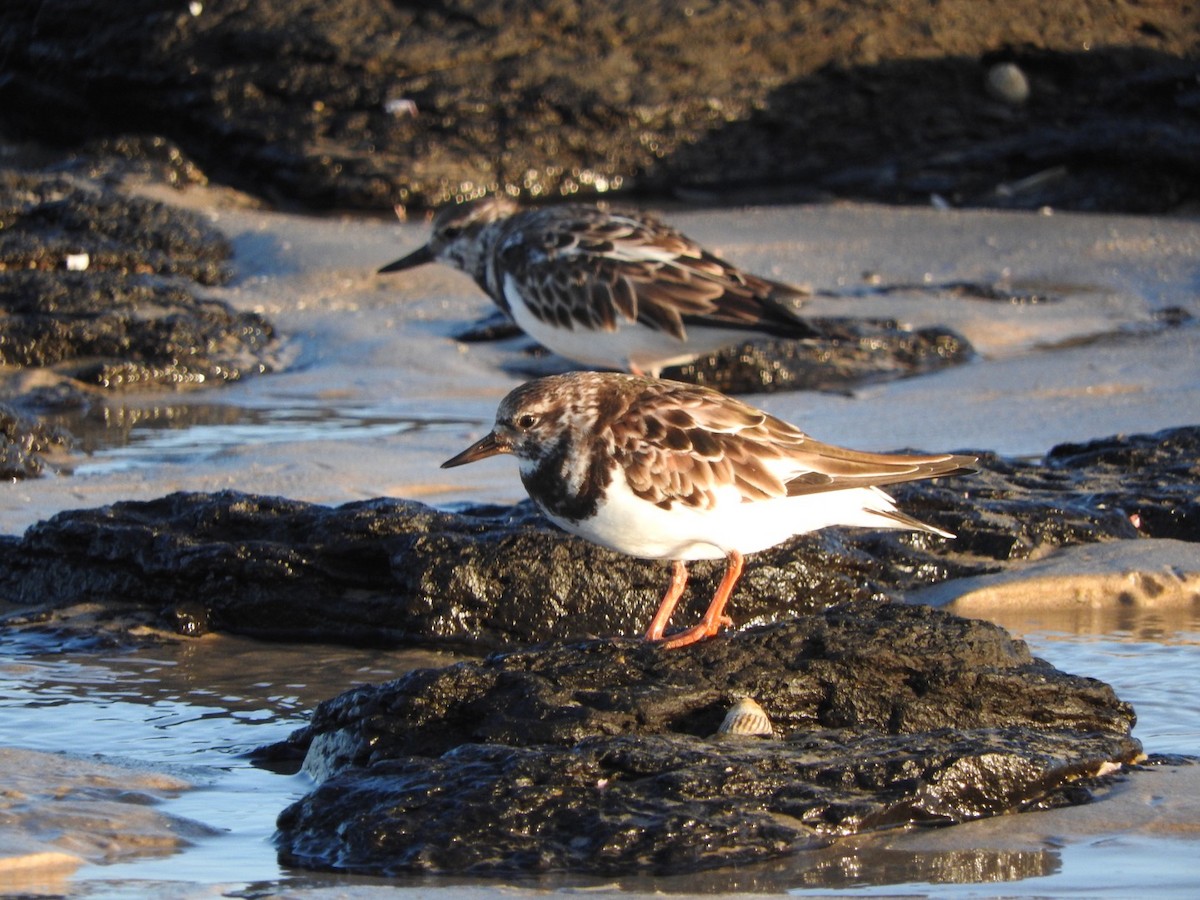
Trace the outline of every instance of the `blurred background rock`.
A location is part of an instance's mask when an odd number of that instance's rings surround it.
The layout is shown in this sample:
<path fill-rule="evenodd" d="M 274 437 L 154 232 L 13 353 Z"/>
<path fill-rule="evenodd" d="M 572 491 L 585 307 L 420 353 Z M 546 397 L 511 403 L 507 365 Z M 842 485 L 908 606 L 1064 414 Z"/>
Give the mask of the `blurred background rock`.
<path fill-rule="evenodd" d="M 1148 212 L 1193 208 L 1200 176 L 1200 13 L 1193 5 L 1122 0 L 945 0 L 812 0 L 804 3 L 559 0 L 464 0 L 435 4 L 349 0 L 234 0 L 163 3 L 158 0 L 8 0 L 0 11 L 0 134 L 10 142 L 32 142 L 152 163 L 182 182 L 213 178 L 285 205 L 366 210 L 429 206 L 498 189 L 533 199 L 620 193 L 705 203 L 806 201 L 839 197 L 894 202 Z"/>

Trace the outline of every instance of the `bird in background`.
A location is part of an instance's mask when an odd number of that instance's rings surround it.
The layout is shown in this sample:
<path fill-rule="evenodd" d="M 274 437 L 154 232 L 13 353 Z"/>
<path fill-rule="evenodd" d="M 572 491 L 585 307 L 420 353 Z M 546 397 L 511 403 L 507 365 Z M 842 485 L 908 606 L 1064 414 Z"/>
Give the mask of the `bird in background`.
<path fill-rule="evenodd" d="M 379 269 L 380 273 L 397 272 L 435 261 L 447 264 L 469 275 L 524 332 L 550 350 L 585 367 L 621 370 L 657 376 L 665 366 L 684 364 L 713 351 L 761 337 L 808 339 L 820 334 L 793 310 L 806 290 L 750 274 L 725 261 L 662 221 L 640 212 L 619 212 L 584 203 L 523 209 L 509 197 L 497 195 L 446 207 L 436 213 L 430 240 L 418 250 Z"/>
<path fill-rule="evenodd" d="M 885 454 L 855 451 L 815 441 L 796 427 L 740 401 L 704 387 L 614 373 L 576 372 L 534 380 L 516 388 L 501 401 L 492 431 L 442 465 L 446 469 L 503 453 L 515 456 L 526 492 L 549 519 L 569 532 L 629 556 L 673 561 L 672 580 L 645 635 L 671 649 L 707 639 L 732 622 L 724 610 L 742 571 L 744 555 L 776 545 L 793 536 L 832 526 L 918 530 L 949 538 L 950 533 L 902 513 L 881 486 L 908 481 L 971 473 L 977 460 L 974 456 Z M 664 632 L 687 582 L 686 561 L 726 558 L 725 575 L 700 623 L 668 637 Z"/>

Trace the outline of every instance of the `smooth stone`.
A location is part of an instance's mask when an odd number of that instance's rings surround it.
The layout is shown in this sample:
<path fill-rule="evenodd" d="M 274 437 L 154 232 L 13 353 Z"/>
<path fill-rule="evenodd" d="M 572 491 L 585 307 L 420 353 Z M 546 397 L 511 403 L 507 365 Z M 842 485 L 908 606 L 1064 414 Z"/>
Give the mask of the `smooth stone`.
<path fill-rule="evenodd" d="M 988 92 L 993 98 L 1017 107 L 1029 100 L 1030 88 L 1028 80 L 1021 68 L 1015 62 L 996 63 L 989 68 L 985 77 L 985 85 Z"/>

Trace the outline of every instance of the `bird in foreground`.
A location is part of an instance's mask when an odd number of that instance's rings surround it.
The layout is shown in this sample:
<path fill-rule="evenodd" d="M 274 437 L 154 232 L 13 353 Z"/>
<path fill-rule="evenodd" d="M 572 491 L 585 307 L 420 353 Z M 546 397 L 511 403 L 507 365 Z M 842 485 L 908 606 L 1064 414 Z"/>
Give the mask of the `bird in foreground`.
<path fill-rule="evenodd" d="M 923 455 L 865 453 L 820 443 L 782 420 L 708 388 L 663 380 L 613 373 L 577 372 L 534 380 L 517 388 L 501 401 L 492 431 L 442 465 L 451 468 L 499 454 L 515 455 L 527 492 L 547 517 L 567 531 L 633 557 L 673 560 L 672 580 L 645 638 L 675 648 L 711 637 L 733 621 L 723 611 L 742 570 L 744 555 L 765 549 L 799 534 L 837 525 L 922 531 L 950 538 L 952 534 L 905 515 L 880 485 L 974 472 L 975 457 L 949 454 Z M 687 560 L 727 559 L 725 574 L 701 623 L 664 639 L 664 632 L 687 581 Z"/>
<path fill-rule="evenodd" d="M 476 282 L 525 333 L 561 356 L 590 367 L 625 370 L 657 376 L 664 366 L 686 363 L 704 354 L 757 337 L 811 338 L 819 334 L 788 305 L 807 293 L 802 289 L 749 274 L 729 264 L 663 222 L 643 213 L 611 211 L 595 205 L 569 204 L 522 210 L 516 202 L 504 196 L 493 196 L 444 208 L 436 215 L 428 244 L 380 269 L 380 273 L 396 272 L 434 261 L 446 263 L 473 277 Z"/>

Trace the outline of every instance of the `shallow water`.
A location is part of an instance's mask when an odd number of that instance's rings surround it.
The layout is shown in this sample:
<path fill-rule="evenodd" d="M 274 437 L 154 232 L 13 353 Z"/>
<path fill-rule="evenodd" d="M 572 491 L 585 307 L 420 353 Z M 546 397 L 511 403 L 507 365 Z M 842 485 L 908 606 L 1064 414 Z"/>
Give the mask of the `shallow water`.
<path fill-rule="evenodd" d="M 49 752 L 83 752 L 91 758 L 168 771 L 197 786 L 163 805 L 162 811 L 204 823 L 222 834 L 170 857 L 80 868 L 76 881 L 148 880 L 198 884 L 273 881 L 283 877 L 269 842 L 279 810 L 310 788 L 306 777 L 278 775 L 252 766 L 244 755 L 259 746 L 283 739 L 302 724 L 308 711 L 320 701 L 360 683 L 385 681 L 415 667 L 446 664 L 451 658 L 428 651 L 391 652 L 350 650 L 339 647 L 269 645 L 232 637 L 212 637 L 139 651 L 63 652 L 54 650 L 48 638 L 0 638 L 0 731 L 7 746 Z"/>
<path fill-rule="evenodd" d="M 124 473 L 151 471 L 161 466 L 200 466 L 240 447 L 331 441 L 373 441 L 438 428 L 459 430 L 479 423 L 431 416 L 419 417 L 398 415 L 386 405 L 295 403 L 262 408 L 213 403 L 193 403 L 144 407 L 107 405 L 84 414 L 47 417 L 51 423 L 67 428 L 76 440 L 75 457 L 59 466 L 62 474 L 95 478 Z"/>
<path fill-rule="evenodd" d="M 218 884 L 223 892 L 288 887 L 385 885 L 451 889 L 453 883 L 436 879 L 391 880 L 323 875 L 280 868 L 270 841 L 277 812 L 309 789 L 307 777 L 275 774 L 249 765 L 243 754 L 289 735 L 317 702 L 359 683 L 385 681 L 413 667 L 448 664 L 452 656 L 424 651 L 356 650 L 330 646 L 281 646 L 222 636 L 132 652 L 54 652 L 43 639 L 5 638 L 0 645 L 0 731 L 7 745 L 53 753 L 72 747 L 92 757 L 167 770 L 197 786 L 161 804 L 161 811 L 203 823 L 219 833 L 169 856 L 80 867 L 69 883 L 75 896 L 136 896 L 141 892 L 182 892 Z M 1108 834 L 1061 838 L 1058 846 L 1033 850 L 984 845 L 970 849 L 905 850 L 868 838 L 780 863 L 686 878 L 622 880 L 624 891 L 785 891 L 808 895 L 837 890 L 908 895 L 977 896 L 979 887 L 1004 881 L 1020 895 L 1123 897 L 1134 886 L 1156 884 L 1149 897 L 1185 896 L 1183 887 L 1200 877 L 1200 864 L 1180 866 L 1196 856 L 1193 845 L 1165 835 L 1127 833 L 1114 821 Z M 1200 754 L 1200 706 L 1194 688 L 1200 681 L 1200 612 L 1191 612 L 1180 630 L 1164 633 L 1156 613 L 1135 617 L 1129 630 L 1106 635 L 1013 629 L 1029 641 L 1034 652 L 1066 671 L 1087 674 L 1109 682 L 1139 713 L 1135 734 L 1151 754 Z M 524 885 L 530 889 L 597 886 L 585 879 L 557 879 Z M 1118 847 L 1125 859 L 1119 872 L 1096 873 L 1096 861 L 1108 863 Z"/>

